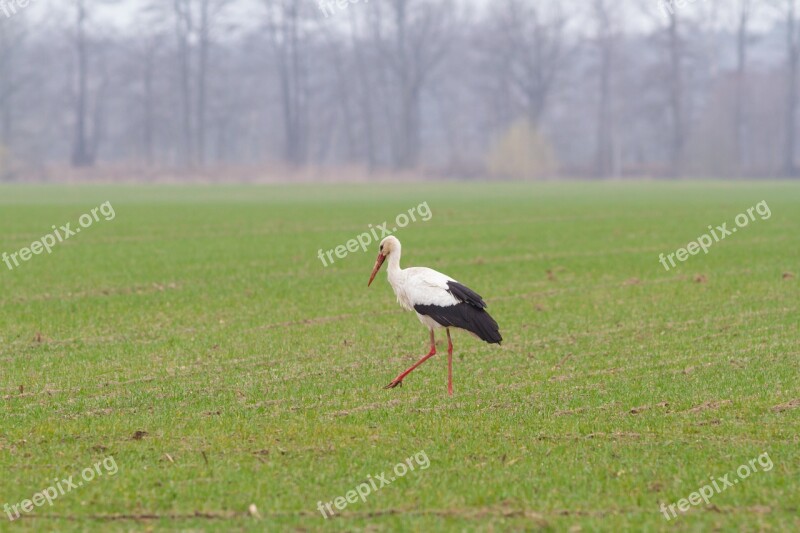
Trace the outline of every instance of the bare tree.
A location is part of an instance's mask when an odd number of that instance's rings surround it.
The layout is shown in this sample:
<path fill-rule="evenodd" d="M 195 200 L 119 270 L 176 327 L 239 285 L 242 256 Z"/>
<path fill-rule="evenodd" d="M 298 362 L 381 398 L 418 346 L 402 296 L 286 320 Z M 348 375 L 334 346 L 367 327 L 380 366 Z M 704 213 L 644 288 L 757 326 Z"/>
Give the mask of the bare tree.
<path fill-rule="evenodd" d="M 0 181 L 13 177 L 13 172 L 11 162 L 13 149 L 15 144 L 15 102 L 17 94 L 24 88 L 25 81 L 20 70 L 21 51 L 25 44 L 25 31 L 22 24 L 12 25 L 0 17 L 0 177 Z M 11 53 L 12 45 L 15 49 L 15 53 Z"/>
<path fill-rule="evenodd" d="M 667 42 L 669 57 L 669 105 L 672 121 L 672 136 L 670 150 L 670 175 L 676 177 L 681 175 L 684 150 L 684 142 L 687 134 L 684 112 L 683 56 L 683 44 L 680 32 L 680 19 L 674 5 L 674 0 L 667 0 L 673 4 L 673 9 L 669 11 L 667 30 Z"/>
<path fill-rule="evenodd" d="M 299 0 L 265 0 L 266 14 L 266 30 L 277 67 L 277 74 L 280 90 L 285 138 L 285 148 L 284 152 L 286 161 L 296 165 L 305 163 L 308 156 L 308 106 L 310 95 L 308 83 L 308 69 L 309 25 L 304 12 L 306 5 Z"/>
<path fill-rule="evenodd" d="M 600 177 L 619 174 L 615 156 L 615 132 L 613 110 L 613 77 L 615 70 L 615 59 L 617 44 L 617 35 L 618 29 L 616 17 L 619 4 L 612 0 L 593 0 L 591 7 L 592 13 L 596 28 L 594 43 L 598 56 L 598 87 L 599 97 L 597 115 L 596 149 L 595 162 L 595 173 Z"/>
<path fill-rule="evenodd" d="M 340 120 L 345 139 L 345 160 L 349 163 L 355 162 L 357 157 L 356 138 L 355 130 L 356 122 L 349 82 L 352 74 L 348 60 L 349 56 L 347 48 L 347 41 L 342 39 L 329 26 L 322 26 L 320 30 L 325 46 L 330 55 L 330 60 L 332 64 L 335 78 L 335 82 L 331 84 L 333 89 L 334 97 L 339 104 Z"/>
<path fill-rule="evenodd" d="M 530 122 L 538 127 L 558 78 L 566 67 L 566 59 L 576 48 L 568 43 L 565 31 L 568 19 L 559 3 L 536 0 L 505 0 L 494 9 L 491 37 L 492 41 L 487 43 L 486 53 L 491 54 L 501 65 L 502 81 L 508 88 L 507 93 L 521 103 Z"/>
<path fill-rule="evenodd" d="M 381 3 L 374 3 L 376 18 L 374 29 L 375 42 L 396 96 L 384 105 L 389 105 L 396 100 L 397 107 L 393 110 L 398 133 L 395 137 L 394 162 L 396 168 L 410 168 L 417 165 L 420 153 L 421 111 L 422 93 L 432 74 L 441 63 L 449 49 L 452 30 L 453 3 L 448 0 L 390 0 L 385 21 Z"/>
<path fill-rule="evenodd" d="M 142 31 L 142 37 L 135 43 L 134 58 L 139 80 L 141 121 L 140 155 L 148 165 L 153 165 L 155 161 L 156 106 L 158 98 L 156 84 L 157 66 L 161 57 L 160 52 L 163 48 L 166 40 L 165 35 L 158 29 L 149 28 Z"/>
<path fill-rule="evenodd" d="M 211 42 L 211 20 L 213 16 L 210 12 L 210 0 L 200 0 L 200 22 L 198 33 L 198 62 L 196 83 L 197 87 L 196 118 L 197 158 L 202 167 L 205 163 L 206 137 L 206 122 L 208 79 L 208 67 Z"/>
<path fill-rule="evenodd" d="M 667 172 L 670 177 L 679 177 L 683 172 L 685 143 L 688 133 L 688 121 L 686 115 L 686 103 L 684 71 L 687 53 L 684 35 L 688 22 L 683 13 L 686 5 L 678 0 L 661 0 L 659 9 L 652 12 L 650 2 L 639 3 L 641 8 L 656 22 L 656 28 L 653 38 L 663 58 L 663 71 L 662 80 L 666 89 L 666 103 L 669 128 L 667 156 L 668 164 Z"/>
<path fill-rule="evenodd" d="M 350 38 L 355 70 L 357 74 L 359 96 L 357 101 L 363 124 L 363 138 L 365 149 L 366 162 L 370 173 L 374 170 L 377 164 L 377 155 L 375 145 L 374 105 L 373 101 L 376 95 L 376 88 L 368 66 L 368 59 L 364 50 L 364 41 L 359 39 L 359 32 L 357 28 L 357 18 L 355 10 L 351 10 L 350 23 Z M 368 20 L 366 15 L 363 19 Z"/>
<path fill-rule="evenodd" d="M 87 14 L 84 0 L 75 0 L 75 7 L 76 20 L 75 25 L 75 48 L 77 64 L 77 92 L 75 100 L 75 130 L 73 143 L 72 162 L 73 166 L 80 167 L 94 165 L 95 155 L 92 151 L 87 131 L 88 111 L 89 48 L 86 31 Z"/>
<path fill-rule="evenodd" d="M 155 156 L 154 151 L 155 123 L 155 72 L 157 55 L 160 45 L 163 41 L 156 36 L 151 36 L 144 44 L 142 52 L 142 82 L 143 96 L 142 101 L 143 133 L 142 140 L 144 157 L 148 165 L 153 165 Z"/>
<path fill-rule="evenodd" d="M 795 163 L 796 139 L 796 125 L 798 102 L 797 88 L 798 62 L 800 55 L 800 36 L 798 36 L 797 11 L 796 0 L 783 0 L 782 6 L 786 27 L 786 115 L 783 163 L 783 171 L 785 176 L 797 176 L 797 169 Z"/>
<path fill-rule="evenodd" d="M 7 149 L 14 143 L 15 97 L 21 91 L 30 83 L 30 77 L 22 69 L 22 61 L 21 52 L 26 44 L 27 30 L 22 21 L 16 21 L 12 24 L 0 18 L 0 74 L 0 125 L 0 145 Z"/>
<path fill-rule="evenodd" d="M 177 56 L 180 85 L 181 124 L 182 128 L 182 159 L 184 163 L 191 166 L 195 163 L 192 112 L 191 55 L 191 40 L 194 29 L 194 19 L 191 0 L 173 0 L 173 5 L 177 46 Z"/>
<path fill-rule="evenodd" d="M 196 117 L 197 158 L 200 165 L 204 165 L 206 161 L 206 139 L 208 104 L 208 86 L 210 53 L 213 42 L 214 31 L 217 27 L 216 21 L 221 20 L 224 9 L 230 5 L 231 0 L 199 0 L 200 20 L 198 31 L 198 61 L 196 82 L 197 88 Z"/>
<path fill-rule="evenodd" d="M 744 175 L 745 169 L 748 163 L 747 153 L 749 148 L 746 116 L 747 94 L 747 60 L 748 48 L 752 40 L 750 33 L 750 25 L 754 4 L 752 0 L 738 0 L 735 7 L 737 16 L 736 45 L 736 55 L 737 59 L 736 72 L 735 118 L 736 150 L 739 175 Z"/>

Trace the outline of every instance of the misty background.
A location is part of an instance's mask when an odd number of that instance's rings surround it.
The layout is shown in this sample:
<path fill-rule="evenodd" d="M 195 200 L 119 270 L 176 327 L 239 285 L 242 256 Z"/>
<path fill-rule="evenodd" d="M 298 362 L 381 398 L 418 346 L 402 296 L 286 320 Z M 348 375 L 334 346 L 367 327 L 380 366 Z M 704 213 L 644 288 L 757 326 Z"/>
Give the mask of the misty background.
<path fill-rule="evenodd" d="M 103 181 L 216 180 L 369 179 L 380 176 L 474 179 L 637 178 L 797 178 L 798 61 L 800 50 L 797 0 L 359 0 L 218 0 L 100 1 L 3 0 L 0 4 L 0 181 Z"/>

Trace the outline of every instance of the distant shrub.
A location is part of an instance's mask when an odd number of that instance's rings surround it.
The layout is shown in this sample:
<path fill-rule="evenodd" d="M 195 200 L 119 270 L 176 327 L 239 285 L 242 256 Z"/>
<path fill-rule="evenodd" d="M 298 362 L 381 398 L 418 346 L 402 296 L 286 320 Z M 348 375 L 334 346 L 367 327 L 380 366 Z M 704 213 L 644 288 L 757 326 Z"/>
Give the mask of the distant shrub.
<path fill-rule="evenodd" d="M 523 119 L 515 122 L 509 128 L 490 148 L 487 159 L 487 169 L 492 177 L 519 180 L 535 180 L 546 179 L 555 177 L 558 165 L 554 150 L 548 140 L 535 129 L 528 121 Z"/>

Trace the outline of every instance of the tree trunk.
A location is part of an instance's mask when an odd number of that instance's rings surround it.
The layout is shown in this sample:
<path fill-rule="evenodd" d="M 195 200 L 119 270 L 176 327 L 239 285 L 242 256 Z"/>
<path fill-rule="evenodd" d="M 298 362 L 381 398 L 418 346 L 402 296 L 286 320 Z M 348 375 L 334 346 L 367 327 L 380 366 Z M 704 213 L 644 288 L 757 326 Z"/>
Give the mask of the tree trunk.
<path fill-rule="evenodd" d="M 600 38 L 600 64 L 599 89 L 600 97 L 598 109 L 598 119 L 596 139 L 596 175 L 601 178 L 608 177 L 612 171 L 613 147 L 611 116 L 611 75 L 613 59 L 613 49 L 612 36 L 604 29 Z M 604 17 L 604 24 L 608 24 L 607 17 Z"/>
<path fill-rule="evenodd" d="M 197 160 L 200 166 L 205 166 L 206 136 L 207 78 L 208 59 L 210 44 L 209 0 L 201 0 L 201 16 L 199 46 L 199 53 L 197 79 L 197 87 L 198 95 L 197 100 L 196 123 L 197 152 Z"/>
<path fill-rule="evenodd" d="M 786 125 L 783 170 L 784 176 L 791 177 L 796 176 L 795 157 L 796 131 L 797 96 L 798 43 L 797 39 L 795 0 L 788 0 L 787 21 L 787 75 L 786 98 Z"/>
<path fill-rule="evenodd" d="M 153 85 L 154 71 L 154 54 L 156 48 L 154 44 L 148 44 L 145 52 L 143 78 L 144 91 L 143 100 L 143 149 L 145 160 L 148 166 L 152 166 L 154 162 L 154 104 L 155 98 Z"/>
<path fill-rule="evenodd" d="M 361 90 L 361 96 L 359 100 L 364 123 L 364 139 L 366 147 L 366 154 L 368 169 L 370 173 L 375 169 L 376 163 L 374 131 L 373 121 L 372 100 L 374 92 L 374 88 L 370 81 L 361 47 L 361 43 L 357 42 L 354 10 L 351 10 L 351 31 L 352 47 Z"/>
<path fill-rule="evenodd" d="M 676 13 L 669 13 L 670 21 L 668 30 L 669 38 L 670 70 L 670 110 L 672 121 L 672 136 L 670 148 L 670 177 L 675 178 L 680 177 L 682 173 L 683 157 L 685 134 L 683 110 L 682 58 L 678 19 Z"/>
<path fill-rule="evenodd" d="M 86 132 L 88 89 L 88 54 L 85 31 L 86 12 L 83 0 L 77 0 L 76 5 L 77 14 L 76 25 L 76 48 L 78 68 L 77 76 L 78 80 L 77 94 L 75 108 L 75 135 L 73 144 L 72 163 L 75 167 L 93 166 L 94 158 L 90 151 Z"/>
<path fill-rule="evenodd" d="M 749 9 L 749 0 L 741 0 L 737 36 L 737 60 L 735 106 L 735 126 L 737 161 L 737 172 L 739 176 L 745 175 L 748 162 L 747 152 L 749 148 L 748 144 L 745 111 L 746 87 L 746 72 L 748 37 Z"/>
<path fill-rule="evenodd" d="M 190 77 L 191 73 L 189 36 L 192 30 L 191 6 L 184 0 L 174 0 L 174 6 L 176 21 L 176 35 L 178 43 L 178 57 L 180 81 L 180 101 L 182 112 L 181 120 L 182 128 L 182 164 L 190 166 L 194 164 L 192 125 L 192 97 Z"/>

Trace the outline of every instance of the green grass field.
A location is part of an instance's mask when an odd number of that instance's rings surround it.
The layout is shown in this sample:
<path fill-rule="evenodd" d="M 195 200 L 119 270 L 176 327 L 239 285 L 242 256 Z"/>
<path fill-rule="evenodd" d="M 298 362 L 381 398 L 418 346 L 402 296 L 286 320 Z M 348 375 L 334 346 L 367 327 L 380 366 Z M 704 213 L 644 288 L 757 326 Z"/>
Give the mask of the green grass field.
<path fill-rule="evenodd" d="M 318 530 L 421 531 L 585 530 L 784 531 L 800 529 L 800 372 L 798 334 L 800 185 L 785 183 L 695 184 L 574 184 L 558 185 L 467 185 L 239 187 L 0 187 L 0 252 L 12 253 L 109 200 L 116 214 L 12 270 L 0 262 L 0 505 L 15 505 L 111 456 L 118 467 L 12 522 L 0 513 L 0 531 L 172 530 L 193 531 L 314 531 Z M 316 253 L 339 245 L 425 201 L 434 216 L 397 231 L 403 245 L 403 266 L 427 266 L 444 272 L 480 292 L 502 329 L 503 346 L 483 344 L 463 332 L 455 333 L 455 396 L 446 395 L 446 343 L 439 342 L 439 353 L 392 391 L 381 388 L 427 351 L 427 333 L 413 314 L 401 311 L 382 270 L 371 289 L 366 287 L 378 243 L 324 268 Z M 684 245 L 765 199 L 772 212 L 667 272 L 657 258 Z M 688 496 L 766 452 L 772 464 L 668 522 L 658 507 Z M 316 503 L 330 502 L 421 451 L 430 461 L 325 520 Z"/>

